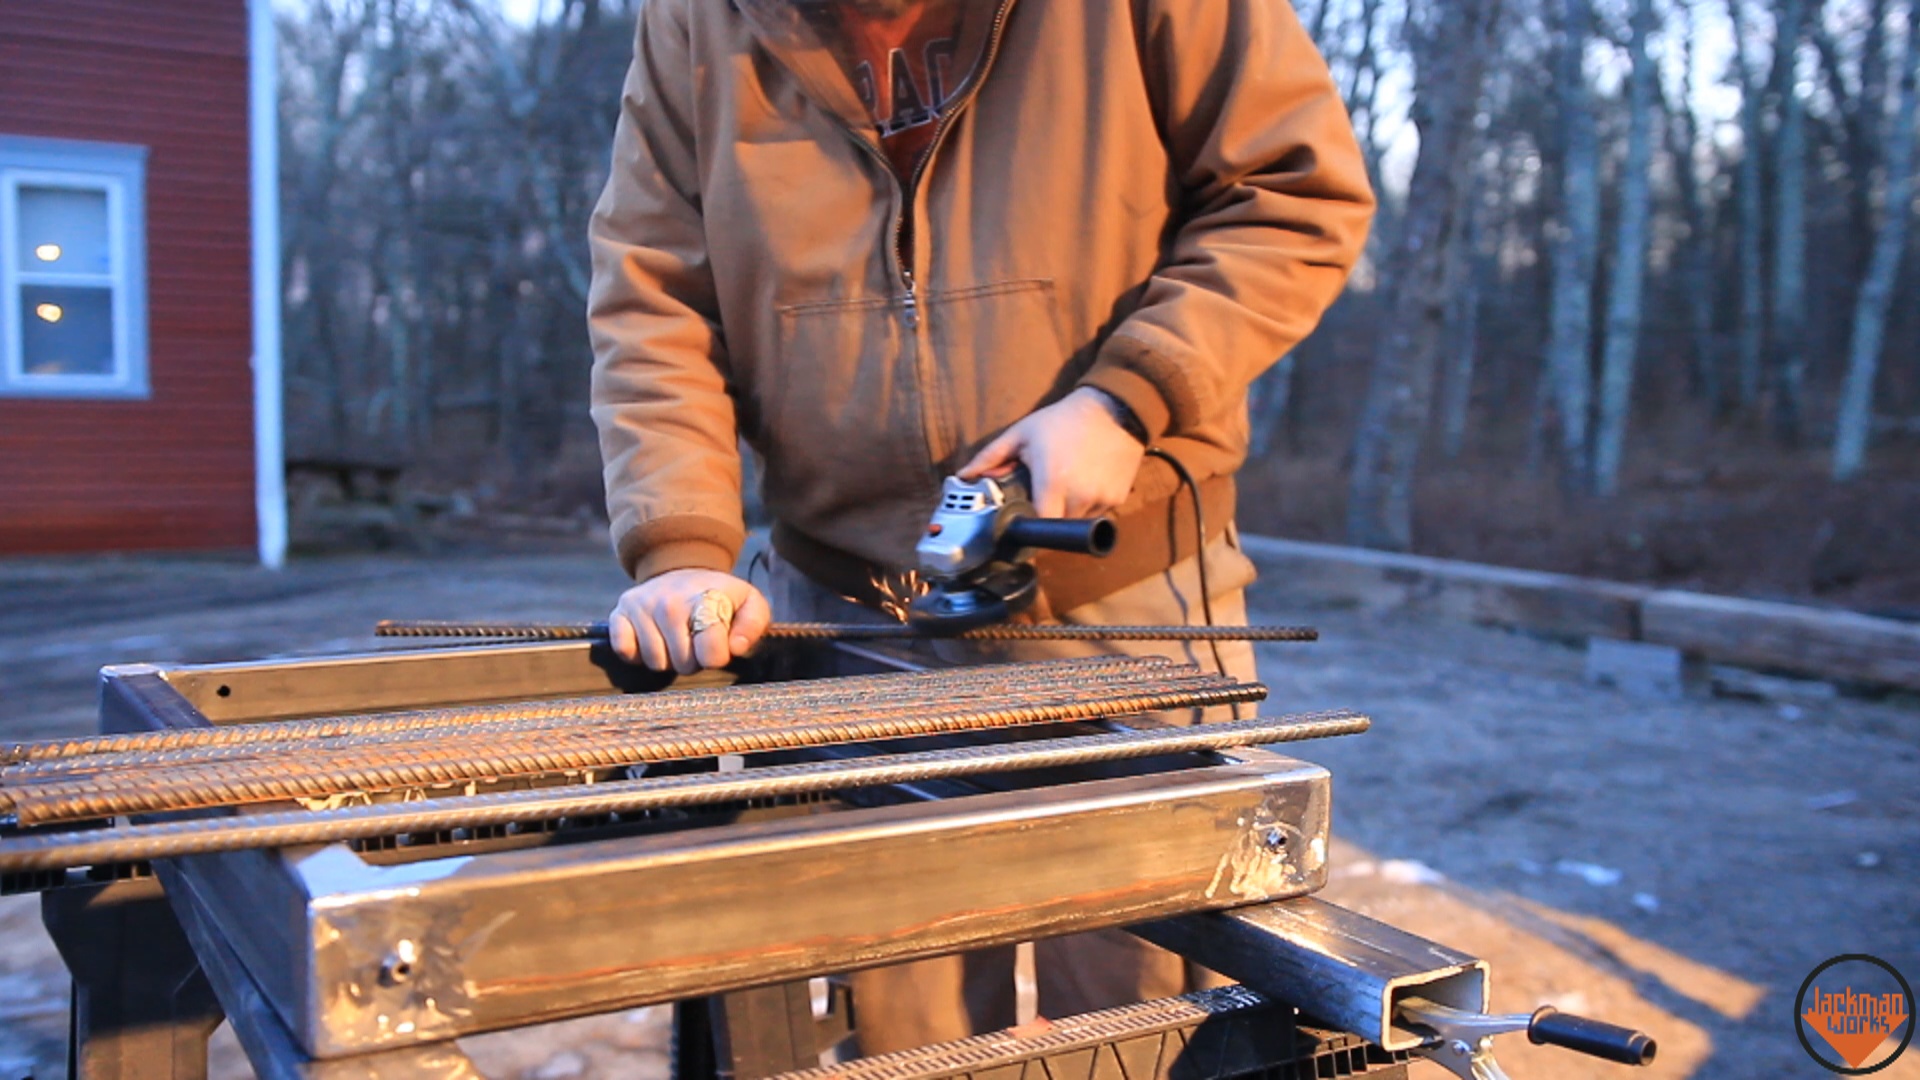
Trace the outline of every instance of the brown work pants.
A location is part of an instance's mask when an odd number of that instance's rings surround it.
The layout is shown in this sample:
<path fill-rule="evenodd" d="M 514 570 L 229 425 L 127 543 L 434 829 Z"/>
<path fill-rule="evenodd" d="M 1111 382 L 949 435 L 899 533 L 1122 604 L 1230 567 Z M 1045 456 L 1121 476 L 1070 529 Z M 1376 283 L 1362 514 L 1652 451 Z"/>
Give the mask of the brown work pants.
<path fill-rule="evenodd" d="M 1008 946 L 859 972 L 852 976 L 860 1051 L 869 1055 L 954 1040 L 1016 1024 L 1015 947 Z M 1039 1016 L 1059 1018 L 1223 984 L 1220 976 L 1114 929 L 1038 941 L 1034 947 Z M 1248 643 L 1221 643 L 1218 662 L 1211 647 L 1148 642 L 1050 642 L 982 643 L 943 641 L 914 646 L 940 664 L 966 664 L 1103 655 L 1169 655 L 1250 681 L 1256 678 L 1254 652 Z M 1198 559 L 1190 559 L 1161 574 L 1058 616 L 1061 622 L 1086 625 L 1198 624 L 1202 621 Z M 789 621 L 886 621 L 884 616 L 833 594 L 776 557 L 771 560 L 768 596 L 777 619 Z M 1230 532 L 1205 550 L 1215 621 L 1225 624 L 1245 622 L 1244 588 L 1254 580 L 1254 569 Z M 1168 719 L 1184 724 L 1230 717 L 1229 708 L 1171 714 Z"/>

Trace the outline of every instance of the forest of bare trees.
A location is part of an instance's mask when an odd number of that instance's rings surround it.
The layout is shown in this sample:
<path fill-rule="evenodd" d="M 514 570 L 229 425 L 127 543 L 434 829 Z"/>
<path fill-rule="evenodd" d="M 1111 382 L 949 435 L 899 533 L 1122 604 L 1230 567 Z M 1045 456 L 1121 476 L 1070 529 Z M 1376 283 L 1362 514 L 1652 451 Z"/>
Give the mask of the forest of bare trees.
<path fill-rule="evenodd" d="M 1637 461 L 1710 469 L 1713 461 L 1666 461 L 1660 455 L 1739 452 L 1817 464 L 1828 485 L 1858 485 L 1920 457 L 1920 276 L 1914 231 L 1920 0 L 1296 0 L 1301 18 L 1328 56 L 1385 197 L 1367 263 L 1325 329 L 1255 386 L 1256 454 L 1335 456 L 1346 483 L 1343 535 L 1374 547 L 1418 547 L 1416 496 L 1433 463 L 1493 455 L 1490 476 L 1544 476 L 1562 496 L 1592 506 L 1631 494 Z M 585 411 L 584 222 L 599 188 L 637 0 L 547 0 L 509 19 L 494 0 L 315 0 L 282 21 L 290 436 L 295 453 L 376 453 L 507 495 L 595 482 Z M 1710 432 L 1682 446 L 1663 432 Z"/>
<path fill-rule="evenodd" d="M 492 476 L 491 487 L 505 493 L 537 487 L 572 446 L 590 434 L 584 412 L 588 353 L 583 316 L 588 278 L 584 225 L 603 180 L 618 92 L 630 53 L 635 4 L 561 0 L 531 24 L 508 21 L 495 0 L 319 0 L 281 21 L 288 439 L 292 456 L 368 458 L 448 469 L 453 480 Z"/>
<path fill-rule="evenodd" d="M 1529 459 L 1551 454 L 1563 485 L 1605 497 L 1617 492 L 1643 369 L 1663 377 L 1658 389 L 1722 420 L 1762 414 L 1779 444 L 1829 443 L 1833 478 L 1846 481 L 1862 470 L 1881 408 L 1911 400 L 1917 375 L 1915 304 L 1895 304 L 1912 211 L 1916 65 L 1920 65 L 1920 18 L 1891 0 L 1726 0 L 1725 6 L 1648 0 L 1506 0 L 1500 46 L 1482 78 L 1460 76 L 1475 33 L 1468 13 L 1501 7 L 1499 0 L 1432 5 L 1444 63 L 1423 63 L 1422 5 L 1396 12 L 1399 43 L 1410 51 L 1412 118 L 1423 142 L 1405 208 L 1378 247 L 1388 320 L 1374 357 L 1366 410 L 1354 436 L 1355 471 L 1348 520 L 1353 538 L 1381 547 L 1411 546 L 1408 498 L 1444 349 L 1441 429 L 1446 452 L 1457 452 L 1476 376 L 1532 385 Z M 1367 131 L 1383 101 L 1377 36 L 1384 0 L 1359 0 L 1350 26 L 1322 43 L 1353 68 L 1351 105 Z M 1425 190 L 1430 156 L 1456 161 L 1455 126 L 1471 125 L 1473 145 L 1453 202 Z M 1455 277 L 1418 259 L 1422 240 L 1444 235 Z M 1477 329 L 1491 321 L 1503 328 L 1497 341 Z"/>

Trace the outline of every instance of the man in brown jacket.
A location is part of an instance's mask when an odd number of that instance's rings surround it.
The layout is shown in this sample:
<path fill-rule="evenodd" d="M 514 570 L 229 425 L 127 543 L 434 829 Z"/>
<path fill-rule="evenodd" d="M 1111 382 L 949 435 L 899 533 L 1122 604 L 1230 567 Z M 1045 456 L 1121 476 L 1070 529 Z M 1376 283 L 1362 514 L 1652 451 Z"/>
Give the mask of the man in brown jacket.
<path fill-rule="evenodd" d="M 1200 558 L 1206 558 L 1216 617 L 1240 620 L 1252 567 L 1232 543 L 1233 474 L 1246 457 L 1248 383 L 1301 341 L 1340 291 L 1363 244 L 1374 203 L 1348 118 L 1322 61 L 1285 0 L 647 0 L 642 10 L 605 192 L 592 220 L 593 415 L 600 429 L 615 549 L 636 583 L 610 616 L 617 650 L 659 669 L 714 667 L 751 648 L 770 619 L 874 619 L 918 540 L 945 476 L 1027 464 L 1043 514 L 1116 514 L 1122 548 L 1105 561 L 1063 555 L 1041 564 L 1044 614 L 1070 622 L 1181 622 L 1196 615 Z M 1009 950 L 867 972 L 855 981 L 867 1053 L 959 1037 L 1013 1022 Z M 1058 1016 L 1186 988 L 1181 962 L 1114 932 L 1040 943 L 1040 1010 Z M 743 541 L 740 439 L 758 455 L 772 528 L 771 599 L 733 573 Z M 1172 454 L 1195 476 L 1211 535 L 1201 544 L 1173 468 L 1144 454 L 1149 444 Z M 1072 646 L 998 652 L 947 644 L 947 660 L 1069 654 Z M 1227 650 L 1224 667 L 1251 678 L 1251 649 Z"/>

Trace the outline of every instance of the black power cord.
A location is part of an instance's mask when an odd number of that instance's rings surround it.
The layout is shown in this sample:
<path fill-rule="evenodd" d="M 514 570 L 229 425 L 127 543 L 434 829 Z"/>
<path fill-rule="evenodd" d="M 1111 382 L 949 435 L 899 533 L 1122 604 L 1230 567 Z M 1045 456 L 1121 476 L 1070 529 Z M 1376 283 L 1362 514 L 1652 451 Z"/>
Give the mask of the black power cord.
<path fill-rule="evenodd" d="M 1190 497 L 1195 520 L 1196 546 L 1195 558 L 1197 563 L 1203 618 L 1207 627 L 1214 627 L 1216 623 L 1211 601 L 1211 592 L 1206 552 L 1208 533 L 1200 489 L 1192 474 L 1182 461 L 1170 452 L 1160 447 L 1148 447 L 1146 455 L 1164 461 L 1173 469 Z M 1209 641 L 1208 644 L 1219 674 L 1230 677 L 1217 642 Z M 1233 717 L 1240 720 L 1239 705 L 1233 705 Z"/>

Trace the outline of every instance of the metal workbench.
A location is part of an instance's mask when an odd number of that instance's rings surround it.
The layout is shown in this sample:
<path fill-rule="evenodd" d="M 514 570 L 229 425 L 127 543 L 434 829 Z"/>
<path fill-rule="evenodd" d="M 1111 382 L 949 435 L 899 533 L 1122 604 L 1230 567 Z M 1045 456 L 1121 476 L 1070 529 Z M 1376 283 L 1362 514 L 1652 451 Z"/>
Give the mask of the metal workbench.
<path fill-rule="evenodd" d="M 1242 916 L 1315 892 L 1325 881 L 1331 779 L 1323 768 L 1255 749 L 1027 774 L 508 829 L 463 830 L 377 842 L 195 855 L 58 882 L 42 882 L 45 923 L 74 976 L 73 1074 L 91 1080 L 197 1080 L 205 1075 L 207 1035 L 226 1017 L 261 1077 L 479 1077 L 455 1038 L 675 1001 L 680 1080 L 749 1079 L 819 1068 L 821 1050 L 845 1031 L 813 1016 L 806 980 L 830 973 L 1085 930 L 1140 924 L 1192 956 L 1263 929 Z M 1235 989 L 833 1068 L 836 1075 L 1047 1077 L 1222 1080 L 1254 1075 L 1400 1075 L 1410 1041 L 1393 1047 L 1391 971 L 1352 1003 L 1286 1001 Z M 601 646 L 572 642 L 404 651 L 283 662 L 105 669 L 100 690 L 103 731 L 129 732 L 442 705 L 670 690 L 665 681 L 611 661 Z M 1425 957 L 1416 983 L 1425 996 L 1477 1011 L 1486 1005 L 1484 964 L 1452 954 Z M 898 654 L 839 646 L 830 662 L 845 673 L 912 666 Z M 747 677 L 775 679 L 800 658 L 773 649 Z M 1297 992 L 1312 980 L 1280 971 L 1258 987 Z M 1300 1003 L 1327 1019 L 1351 1018 L 1337 1032 L 1298 1017 Z M 1338 923 L 1324 906 L 1295 909 Z"/>

